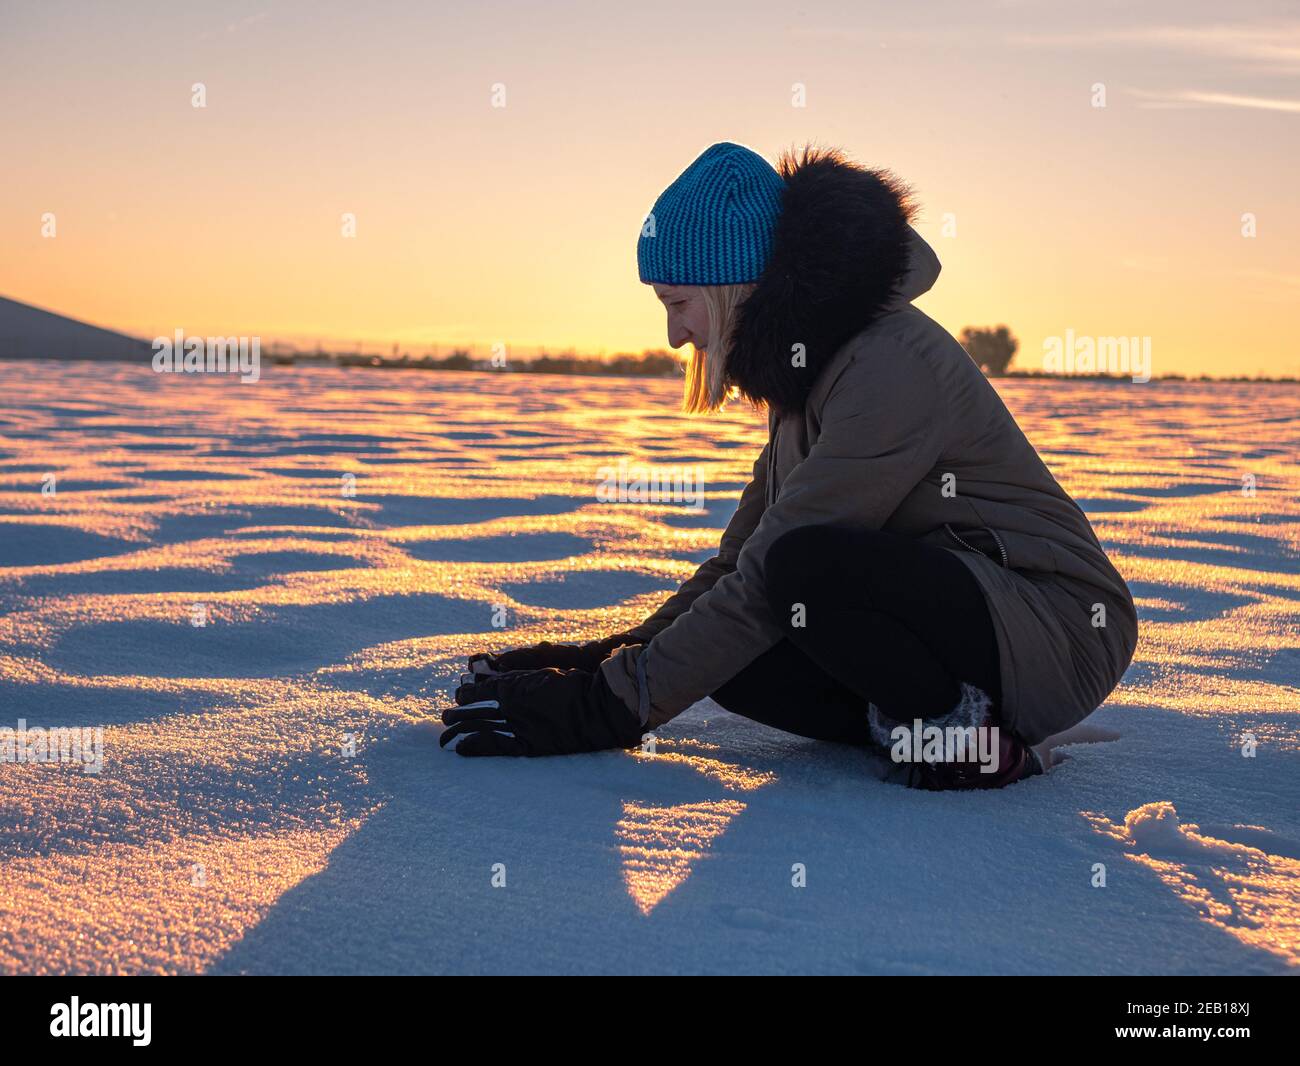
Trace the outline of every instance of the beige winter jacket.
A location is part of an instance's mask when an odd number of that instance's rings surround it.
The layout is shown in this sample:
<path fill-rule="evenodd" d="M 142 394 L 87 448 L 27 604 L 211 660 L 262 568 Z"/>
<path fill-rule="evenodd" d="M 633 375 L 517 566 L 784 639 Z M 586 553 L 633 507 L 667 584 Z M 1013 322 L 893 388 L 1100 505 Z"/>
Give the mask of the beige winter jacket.
<path fill-rule="evenodd" d="M 820 367 L 801 410 L 772 411 L 768 439 L 715 557 L 702 565 L 657 612 L 633 632 L 642 645 L 622 648 L 601 666 L 612 688 L 654 729 L 725 683 L 784 636 L 768 610 L 762 568 L 769 546 L 787 530 L 811 524 L 850 524 L 907 535 L 952 551 L 969 567 L 986 595 L 999 642 L 1003 722 L 1033 744 L 1080 721 L 1105 700 L 1131 662 L 1138 633 L 1130 590 L 1101 547 L 1085 515 L 1054 479 L 979 368 L 954 338 L 909 302 L 931 287 L 939 272 L 938 259 L 920 237 L 909 231 L 906 276 L 891 302 Z M 996 559 L 961 546 L 964 531 L 984 528 L 996 534 Z"/>

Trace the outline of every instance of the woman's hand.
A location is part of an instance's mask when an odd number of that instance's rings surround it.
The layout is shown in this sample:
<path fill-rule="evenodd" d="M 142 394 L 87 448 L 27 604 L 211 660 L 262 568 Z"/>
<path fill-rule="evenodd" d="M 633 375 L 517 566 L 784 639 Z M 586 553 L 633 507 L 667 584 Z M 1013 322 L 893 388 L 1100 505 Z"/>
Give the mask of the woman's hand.
<path fill-rule="evenodd" d="M 440 738 L 440 746 L 452 745 L 459 755 L 471 756 L 535 756 L 584 752 L 636 745 L 642 736 L 642 725 L 636 713 L 612 692 L 601 671 L 543 669 L 509 672 L 462 684 L 453 695 L 458 705 L 443 712 L 444 730 Z"/>
<path fill-rule="evenodd" d="M 579 669 L 593 674 L 615 648 L 627 643 L 641 643 L 627 634 L 618 634 L 611 637 L 582 644 L 563 644 L 544 641 L 534 646 L 507 651 L 497 655 L 482 653 L 469 656 L 469 673 L 475 677 L 487 677 L 514 671 L 529 671 L 550 668 L 568 670 Z"/>

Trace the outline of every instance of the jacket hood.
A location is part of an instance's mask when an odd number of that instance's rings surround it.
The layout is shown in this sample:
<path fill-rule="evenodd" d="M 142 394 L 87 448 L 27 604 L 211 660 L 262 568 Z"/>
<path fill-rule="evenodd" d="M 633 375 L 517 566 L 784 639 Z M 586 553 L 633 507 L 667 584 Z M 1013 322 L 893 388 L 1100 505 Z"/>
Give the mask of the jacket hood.
<path fill-rule="evenodd" d="M 942 269 L 937 255 L 929 244 L 909 225 L 909 230 L 905 273 L 898 286 L 889 310 L 904 306 L 932 289 Z"/>
<path fill-rule="evenodd" d="M 941 267 L 934 252 L 909 224 L 915 210 L 908 189 L 889 172 L 854 165 L 836 151 L 807 148 L 798 157 L 787 153 L 778 169 L 785 183 L 770 256 L 750 296 L 740 305 L 726 365 L 727 379 L 751 400 L 782 412 L 800 409 L 819 374 L 843 344 L 885 312 L 902 307 L 932 287 Z"/>

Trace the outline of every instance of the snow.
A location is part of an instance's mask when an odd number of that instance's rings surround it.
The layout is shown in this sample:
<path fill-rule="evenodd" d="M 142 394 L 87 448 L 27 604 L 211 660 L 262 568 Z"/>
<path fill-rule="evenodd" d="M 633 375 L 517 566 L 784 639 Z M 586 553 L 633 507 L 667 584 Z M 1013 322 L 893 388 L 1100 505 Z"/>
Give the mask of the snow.
<path fill-rule="evenodd" d="M 714 546 L 761 443 L 762 420 L 742 407 L 710 420 L 678 416 L 674 382 L 365 370 L 268 368 L 260 383 L 159 376 L 129 365 L 29 363 L 0 367 L 0 728 L 102 727 L 105 764 L 99 775 L 70 764 L 0 763 L 0 970 L 8 972 L 1280 973 L 1300 968 L 1300 502 L 1300 392 L 1293 386 L 1004 382 L 998 388 L 1061 482 L 1080 500 L 1138 597 L 1144 637 L 1123 686 L 1074 735 L 1051 774 L 995 793 L 929 794 L 898 787 L 865 752 L 788 737 L 701 703 L 661 731 L 655 751 L 530 760 L 466 760 L 438 748 L 438 713 L 471 651 L 609 634 L 644 616 Z M 700 465 L 707 507 L 597 501 L 597 469 L 617 461 Z"/>
<path fill-rule="evenodd" d="M 1182 826 L 1176 809 L 1172 803 L 1165 801 L 1147 804 L 1128 813 L 1125 817 L 1125 834 L 1138 850 L 1153 855 L 1167 855 L 1195 859 L 1214 855 L 1232 857 L 1250 848 L 1197 833 L 1195 826 Z"/>

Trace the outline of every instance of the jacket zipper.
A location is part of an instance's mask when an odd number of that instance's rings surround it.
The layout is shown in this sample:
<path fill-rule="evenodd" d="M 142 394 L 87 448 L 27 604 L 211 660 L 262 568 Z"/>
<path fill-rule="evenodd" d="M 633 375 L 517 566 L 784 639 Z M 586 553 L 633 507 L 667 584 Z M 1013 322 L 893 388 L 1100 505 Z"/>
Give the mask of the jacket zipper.
<path fill-rule="evenodd" d="M 980 527 L 989 532 L 997 544 L 1000 554 L 1000 563 L 1003 568 L 1008 567 L 1008 554 L 1003 540 L 995 530 L 987 526 Z M 945 523 L 944 527 L 951 537 L 964 548 L 982 555 L 987 555 L 982 550 L 972 545 L 957 534 L 949 523 Z"/>
<path fill-rule="evenodd" d="M 1008 568 L 1008 553 L 1004 543 L 1001 537 L 995 529 L 986 526 L 984 528 L 988 530 L 995 540 L 998 546 L 1001 556 L 1001 564 L 1003 568 Z"/>

